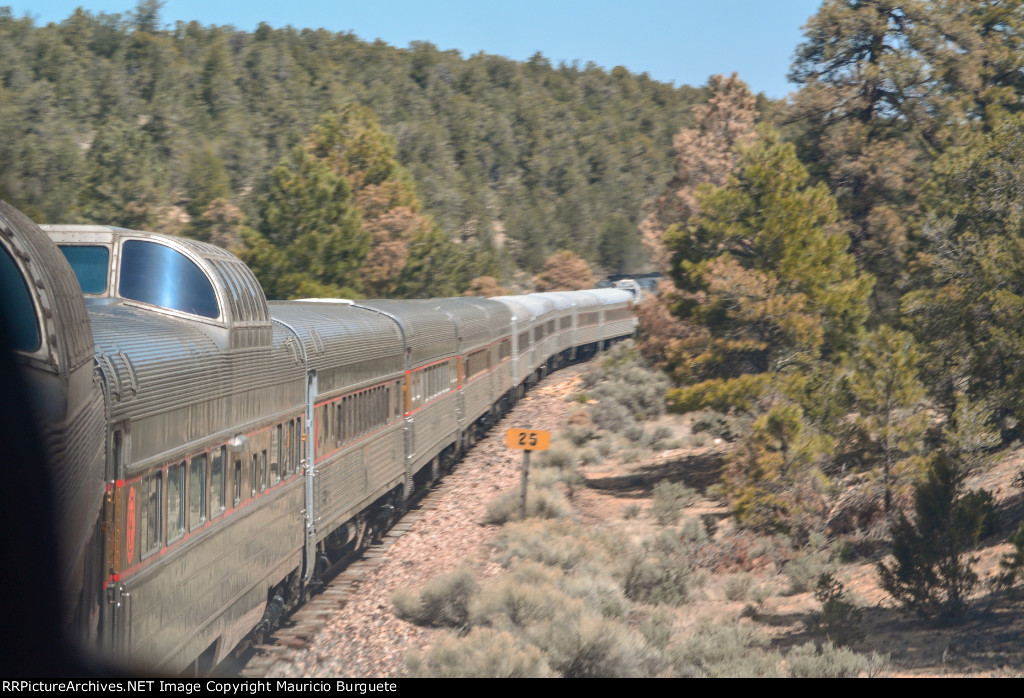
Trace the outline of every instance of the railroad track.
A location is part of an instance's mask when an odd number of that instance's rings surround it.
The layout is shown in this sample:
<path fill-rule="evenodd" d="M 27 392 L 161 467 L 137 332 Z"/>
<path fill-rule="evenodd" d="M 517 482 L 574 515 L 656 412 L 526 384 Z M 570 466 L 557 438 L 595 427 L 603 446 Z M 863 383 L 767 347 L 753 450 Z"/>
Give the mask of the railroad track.
<path fill-rule="evenodd" d="M 441 480 L 422 493 L 382 539 L 340 565 L 321 591 L 291 613 L 281 626 L 220 667 L 217 673 L 252 678 L 285 676 L 341 675 L 348 671 L 394 671 L 394 665 L 368 667 L 347 662 L 335 665 L 329 658 L 369 649 L 357 639 L 358 649 L 349 646 L 339 654 L 324 647 L 322 640 L 327 635 L 328 647 L 337 642 L 337 618 L 346 614 L 346 606 L 366 606 L 367 594 L 379 593 L 381 571 L 385 578 L 393 578 L 396 570 L 401 570 L 399 586 L 413 586 L 452 569 L 458 559 L 474 551 L 482 538 L 489 538 L 488 527 L 481 527 L 487 502 L 503 490 L 518 486 L 522 453 L 504 447 L 505 430 L 527 423 L 541 429 L 558 429 L 568 405 L 562 400 L 586 365 L 577 363 L 545 379 L 480 439 Z M 410 545 L 419 547 L 429 540 L 427 553 L 413 552 L 405 540 L 394 552 L 389 549 L 409 531 L 420 534 Z M 436 561 L 428 571 L 410 567 L 409 559 L 421 560 L 426 553 Z M 466 538 L 451 528 L 453 524 L 474 532 Z M 374 626 L 390 638 L 396 629 Z M 386 596 L 372 604 L 388 604 Z M 381 570 L 390 561 L 396 568 Z M 420 573 L 419 581 L 412 581 Z"/>
<path fill-rule="evenodd" d="M 424 491 L 419 499 L 383 537 L 381 542 L 369 546 L 351 559 L 338 564 L 332 576 L 320 591 L 298 608 L 272 633 L 266 637 L 262 643 L 250 645 L 238 658 L 237 676 L 244 678 L 264 678 L 275 663 L 290 652 L 307 647 L 346 604 L 361 583 L 384 564 L 386 551 L 419 521 L 425 513 L 433 508 L 451 485 L 443 481 L 432 488 Z M 235 673 L 230 666 L 225 667 L 229 673 Z"/>

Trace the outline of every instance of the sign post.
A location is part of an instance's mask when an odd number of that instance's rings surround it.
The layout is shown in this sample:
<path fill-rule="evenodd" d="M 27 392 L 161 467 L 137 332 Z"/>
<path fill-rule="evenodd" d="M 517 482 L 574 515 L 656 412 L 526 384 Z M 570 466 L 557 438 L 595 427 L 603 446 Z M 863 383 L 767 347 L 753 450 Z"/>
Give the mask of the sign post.
<path fill-rule="evenodd" d="M 519 449 L 524 451 L 521 481 L 521 496 L 520 519 L 525 521 L 526 515 L 527 491 L 530 454 L 532 450 L 547 450 L 550 445 L 550 433 L 543 430 L 531 430 L 528 424 L 525 429 L 511 429 L 506 432 L 506 446 L 513 449 Z"/>

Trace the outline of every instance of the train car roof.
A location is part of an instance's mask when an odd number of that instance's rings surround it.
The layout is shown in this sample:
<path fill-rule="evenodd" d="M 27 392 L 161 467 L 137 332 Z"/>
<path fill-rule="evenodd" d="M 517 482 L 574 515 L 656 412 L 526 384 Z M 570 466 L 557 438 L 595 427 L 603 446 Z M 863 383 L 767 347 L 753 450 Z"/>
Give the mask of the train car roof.
<path fill-rule="evenodd" d="M 182 237 L 110 226 L 61 224 L 41 226 L 68 258 L 86 297 L 115 299 L 152 310 L 217 325 L 231 329 L 236 327 L 269 328 L 270 316 L 263 290 L 250 269 L 233 254 L 216 246 Z"/>
<path fill-rule="evenodd" d="M 0 201 L 0 246 L 6 254 L 0 255 L 3 262 L 0 276 L 5 304 L 14 305 L 15 298 L 21 298 L 19 317 L 12 325 L 13 339 L 23 338 L 14 346 L 19 361 L 57 373 L 71 371 L 92 359 L 93 349 L 88 316 L 69 264 L 43 231 L 25 215 L 5 202 Z"/>

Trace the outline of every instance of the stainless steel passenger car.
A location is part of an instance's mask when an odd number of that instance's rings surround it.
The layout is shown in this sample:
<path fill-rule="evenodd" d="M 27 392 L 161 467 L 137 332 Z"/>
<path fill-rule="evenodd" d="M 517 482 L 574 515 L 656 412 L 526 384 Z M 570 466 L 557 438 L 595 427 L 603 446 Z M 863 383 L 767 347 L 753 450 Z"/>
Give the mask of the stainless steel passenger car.
<path fill-rule="evenodd" d="M 57 523 L 65 621 L 81 638 L 95 637 L 101 591 L 100 515 L 104 494 L 102 397 L 93 375 L 93 343 L 83 298 L 68 264 L 37 225 L 8 203 L 0 201 L 0 294 L 7 323 L 1 328 L 14 355 L 31 400 L 33 415 L 48 455 L 54 487 L 54 506 L 59 515 Z M 6 474 L 11 482 L 21 482 L 13 470 Z"/>
<path fill-rule="evenodd" d="M 415 489 L 430 483 L 531 384 L 554 366 L 633 332 L 624 313 L 606 315 L 611 329 L 601 329 L 603 306 L 632 314 L 622 297 L 579 292 L 492 299 L 441 299 L 417 301 L 344 301 L 331 299 L 268 303 L 251 272 L 231 254 L 196 241 L 102 226 L 48 226 L 48 231 L 70 260 L 85 297 L 91 326 L 95 373 L 103 390 L 107 493 L 103 514 L 106 536 L 100 558 L 106 591 L 99 633 L 106 648 L 170 672 L 217 664 L 247 633 L 269 627 L 316 585 L 325 567 L 359 547 L 387 526 Z"/>

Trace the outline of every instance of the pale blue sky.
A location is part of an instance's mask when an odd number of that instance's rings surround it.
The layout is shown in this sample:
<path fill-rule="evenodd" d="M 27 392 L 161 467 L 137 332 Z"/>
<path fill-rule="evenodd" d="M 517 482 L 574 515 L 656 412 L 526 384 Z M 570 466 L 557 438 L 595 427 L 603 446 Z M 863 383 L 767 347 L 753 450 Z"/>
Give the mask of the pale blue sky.
<path fill-rule="evenodd" d="M 656 80 L 701 86 L 711 74 L 737 72 L 754 90 L 779 99 L 795 88 L 785 80 L 796 47 L 802 39 L 801 27 L 820 5 L 822 0 L 522 0 L 488 3 L 480 0 L 332 0 L 250 0 L 235 3 L 218 0 L 166 0 L 162 12 L 163 23 L 196 20 L 205 25 L 229 25 L 252 31 L 262 20 L 275 27 L 326 28 L 332 31 L 350 31 L 368 42 L 378 38 L 396 47 L 406 47 L 412 41 L 429 41 L 443 50 L 458 49 L 465 57 L 479 51 L 524 60 L 539 50 L 554 64 L 591 61 L 607 70 L 619 64 L 636 73 L 646 72 Z M 9 5 L 17 17 L 29 15 L 40 24 L 63 21 L 78 5 L 92 12 L 122 13 L 134 10 L 135 0 L 0 0 L 0 5 Z"/>

